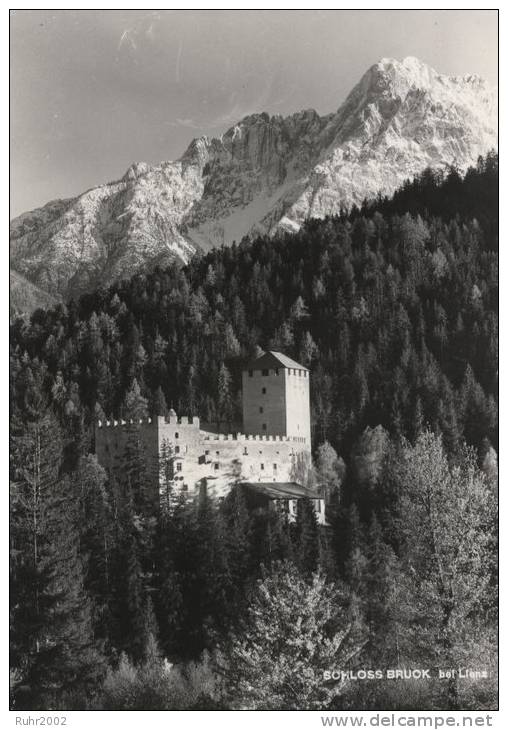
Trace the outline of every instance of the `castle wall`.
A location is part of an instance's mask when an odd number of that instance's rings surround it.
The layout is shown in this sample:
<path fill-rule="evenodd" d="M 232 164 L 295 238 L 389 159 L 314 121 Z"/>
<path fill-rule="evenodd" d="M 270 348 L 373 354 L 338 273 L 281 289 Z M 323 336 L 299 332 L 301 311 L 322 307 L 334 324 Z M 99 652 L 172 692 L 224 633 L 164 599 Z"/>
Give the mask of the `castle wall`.
<path fill-rule="evenodd" d="M 158 434 L 157 422 L 149 419 L 136 423 L 128 423 L 122 420 L 102 423 L 100 421 L 95 430 L 95 450 L 99 462 L 109 474 L 119 470 L 120 474 L 125 465 L 125 458 L 129 449 L 137 450 L 143 461 L 147 476 L 147 485 L 149 492 L 146 496 L 153 502 L 154 506 L 158 506 L 159 485 L 158 462 L 159 457 Z"/>
<path fill-rule="evenodd" d="M 154 489 L 158 490 L 158 460 L 166 445 L 170 460 L 175 493 L 184 492 L 190 497 L 197 493 L 201 484 L 205 483 L 210 496 L 225 496 L 235 481 L 242 480 L 253 482 L 292 482 L 295 477 L 293 469 L 299 453 L 309 454 L 308 445 L 301 439 L 239 434 L 218 434 L 201 430 L 198 418 L 174 417 L 167 420 L 162 416 L 152 421 L 132 426 L 126 424 L 110 425 L 102 424 L 96 428 L 96 452 L 100 463 L 108 470 L 114 468 L 125 453 L 132 428 L 136 429 L 148 460 L 155 465 L 149 470 L 154 476 Z"/>
<path fill-rule="evenodd" d="M 235 480 L 243 480 L 253 482 L 288 482 L 293 480 L 293 467 L 297 454 L 306 451 L 305 444 L 280 437 L 263 437 L 240 434 L 226 438 L 203 432 L 204 446 L 210 460 L 206 476 L 209 493 L 220 495 L 227 491 Z"/>
<path fill-rule="evenodd" d="M 96 429 L 95 436 L 96 452 L 99 462 L 107 469 L 121 468 L 120 458 L 121 460 L 126 452 L 128 441 L 139 440 L 143 457 L 145 461 L 153 463 L 158 457 L 157 423 L 149 419 L 138 423 L 128 423 L 124 421 L 116 421 L 101 423 Z"/>

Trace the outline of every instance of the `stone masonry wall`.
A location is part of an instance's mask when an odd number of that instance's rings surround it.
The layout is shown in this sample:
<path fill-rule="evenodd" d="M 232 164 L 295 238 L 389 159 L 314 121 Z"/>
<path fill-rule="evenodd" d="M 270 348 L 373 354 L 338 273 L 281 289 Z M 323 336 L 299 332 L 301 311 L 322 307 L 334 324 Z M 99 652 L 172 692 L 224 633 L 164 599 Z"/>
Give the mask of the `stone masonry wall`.
<path fill-rule="evenodd" d="M 294 479 L 293 466 L 300 452 L 310 458 L 310 445 L 302 438 L 237 434 L 217 434 L 200 429 L 199 418 L 175 417 L 159 418 L 135 424 L 128 424 L 124 422 L 98 423 L 96 430 L 96 451 L 99 462 L 108 470 L 119 464 L 125 451 L 129 436 L 135 428 L 146 452 L 146 460 L 154 463 L 156 467 L 149 470 L 155 477 L 154 488 L 158 490 L 158 458 L 165 443 L 170 453 L 176 492 L 182 491 L 193 496 L 206 479 L 207 491 L 213 496 L 224 496 L 229 490 L 233 482 L 239 479 L 256 482 L 288 482 Z"/>
<path fill-rule="evenodd" d="M 267 375 L 263 375 L 261 370 L 244 371 L 242 375 L 243 427 L 245 434 L 286 435 L 286 392 L 284 372 L 284 368 L 280 368 L 276 371 L 270 368 Z"/>
<path fill-rule="evenodd" d="M 309 375 L 308 371 L 292 369 L 285 369 L 284 374 L 287 429 L 285 433 L 289 436 L 306 438 L 308 445 L 311 441 L 310 406 Z"/>

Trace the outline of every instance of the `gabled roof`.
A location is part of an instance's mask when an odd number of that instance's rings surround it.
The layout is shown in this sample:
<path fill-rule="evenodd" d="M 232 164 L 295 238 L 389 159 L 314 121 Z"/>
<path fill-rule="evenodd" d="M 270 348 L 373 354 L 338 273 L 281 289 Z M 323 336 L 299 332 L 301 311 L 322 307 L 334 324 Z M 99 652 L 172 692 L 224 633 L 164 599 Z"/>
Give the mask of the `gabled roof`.
<path fill-rule="evenodd" d="M 306 497 L 310 499 L 318 499 L 322 498 L 322 494 L 307 488 L 295 482 L 240 482 L 241 485 L 266 496 L 271 499 L 296 499 Z"/>
<path fill-rule="evenodd" d="M 271 351 L 267 351 L 247 364 L 245 368 L 251 370 L 283 368 L 299 369 L 308 371 L 308 369 L 282 353 Z"/>

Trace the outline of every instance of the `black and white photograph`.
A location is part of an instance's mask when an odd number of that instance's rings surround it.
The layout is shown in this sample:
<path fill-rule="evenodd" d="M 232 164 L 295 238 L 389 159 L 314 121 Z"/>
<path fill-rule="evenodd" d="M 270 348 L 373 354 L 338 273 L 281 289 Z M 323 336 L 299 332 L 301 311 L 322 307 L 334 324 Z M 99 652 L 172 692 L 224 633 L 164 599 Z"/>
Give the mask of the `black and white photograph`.
<path fill-rule="evenodd" d="M 355 713 L 453 713 L 490 713 L 499 710 L 498 551 L 498 241 L 498 9 L 179 9 L 9 9 L 10 42 L 9 457 L 9 715 L 82 711 L 317 711 L 316 727 L 344 723 Z"/>

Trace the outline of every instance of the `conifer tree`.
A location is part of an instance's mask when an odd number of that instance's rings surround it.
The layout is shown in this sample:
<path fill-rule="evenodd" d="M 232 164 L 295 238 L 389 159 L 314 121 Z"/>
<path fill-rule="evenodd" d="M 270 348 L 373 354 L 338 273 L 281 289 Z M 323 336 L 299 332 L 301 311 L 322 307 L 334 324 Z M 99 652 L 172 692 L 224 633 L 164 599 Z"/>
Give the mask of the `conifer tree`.
<path fill-rule="evenodd" d="M 132 657 L 134 661 L 139 661 L 143 658 L 147 637 L 145 630 L 147 615 L 147 600 L 145 586 L 145 575 L 142 568 L 138 538 L 128 510 L 126 508 L 121 523 L 121 536 L 119 541 L 115 575 L 116 580 L 114 605 L 117 618 L 116 643 L 117 648 L 123 650 Z"/>
<path fill-rule="evenodd" d="M 168 409 L 164 393 L 160 385 L 159 385 L 155 392 L 152 400 L 151 411 L 154 417 L 159 416 L 167 416 Z"/>
<path fill-rule="evenodd" d="M 246 579 L 252 572 L 252 550 L 251 546 L 252 534 L 252 526 L 244 490 L 237 484 L 232 489 L 222 508 L 227 528 L 228 559 L 233 586 L 241 586 Z"/>
<path fill-rule="evenodd" d="M 362 606 L 364 597 L 366 592 L 365 579 L 365 574 L 367 563 L 364 530 L 361 522 L 357 505 L 353 503 L 350 507 L 348 513 L 348 527 L 347 531 L 348 545 L 348 557 L 346 563 L 346 570 L 347 582 L 350 587 L 357 602 L 358 607 Z"/>
<path fill-rule="evenodd" d="M 197 537 L 199 549 L 198 560 L 198 565 L 194 568 L 198 574 L 200 587 L 199 594 L 200 611 L 205 622 L 209 622 L 213 631 L 226 629 L 231 608 L 229 600 L 232 588 L 230 570 L 226 548 L 226 525 L 222 514 L 213 503 L 208 495 L 204 494 L 199 497 L 197 512 Z M 209 648 L 210 636 L 204 635 L 205 645 L 201 648 Z"/>
<path fill-rule="evenodd" d="M 401 617 L 403 613 L 403 601 L 401 601 L 400 591 L 403 587 L 403 577 L 395 554 L 391 547 L 384 541 L 381 526 L 374 512 L 371 519 L 366 540 L 364 571 L 363 577 L 365 589 L 362 608 L 367 626 L 371 637 L 371 650 L 376 659 L 401 663 Z"/>
<path fill-rule="evenodd" d="M 304 366 L 309 367 L 317 354 L 318 348 L 311 335 L 309 331 L 306 331 L 303 335 L 301 339 L 299 356 L 299 360 Z"/>
<path fill-rule="evenodd" d="M 122 415 L 127 420 L 132 420 L 135 422 L 148 417 L 148 400 L 141 395 L 140 387 L 136 378 L 135 377 L 129 390 L 125 395 L 122 408 Z"/>
<path fill-rule="evenodd" d="M 124 426 L 127 437 L 125 447 L 114 466 L 115 478 L 122 490 L 123 498 L 132 505 L 133 513 L 145 516 L 153 515 L 159 507 L 159 483 L 160 473 L 157 455 L 147 450 L 141 436 L 140 427 L 136 423 Z"/>
<path fill-rule="evenodd" d="M 114 530 L 112 513 L 106 486 L 106 473 L 99 464 L 95 455 L 80 456 L 76 471 L 72 476 L 72 481 L 79 497 L 79 524 L 81 529 L 80 550 L 82 556 L 86 591 L 90 596 L 93 614 L 94 632 L 103 639 L 108 638 L 110 616 L 109 612 L 112 583 L 112 565 L 114 546 Z"/>
<path fill-rule="evenodd" d="M 58 427 L 52 416 L 44 415 L 27 428 L 26 434 L 16 439 L 13 448 L 13 502 L 12 525 L 13 565 L 13 666 L 17 668 L 23 679 L 16 701 L 16 707 L 27 709 L 43 709 L 49 706 L 62 707 L 84 704 L 96 688 L 104 669 L 103 659 L 94 638 L 90 603 L 84 589 L 83 567 L 80 554 L 77 506 L 69 478 L 60 474 L 61 456 L 61 442 Z"/>
<path fill-rule="evenodd" d="M 183 574 L 177 570 L 179 551 L 182 539 L 182 523 L 181 516 L 184 506 L 182 500 L 178 500 L 171 511 L 167 510 L 162 512 L 158 524 L 157 540 L 155 554 L 155 608 L 158 619 L 160 644 L 167 657 L 174 655 L 185 610 L 183 603 L 183 594 L 180 582 Z"/>
<path fill-rule="evenodd" d="M 319 554 L 319 530 L 312 501 L 308 498 L 298 499 L 297 506 L 297 513 L 295 529 L 296 535 L 296 553 L 297 561 L 303 575 L 308 576 L 317 570 Z"/>
<path fill-rule="evenodd" d="M 217 391 L 217 427 L 220 428 L 221 422 L 225 423 L 230 429 L 233 415 L 232 377 L 226 366 L 222 363 L 218 374 Z"/>

